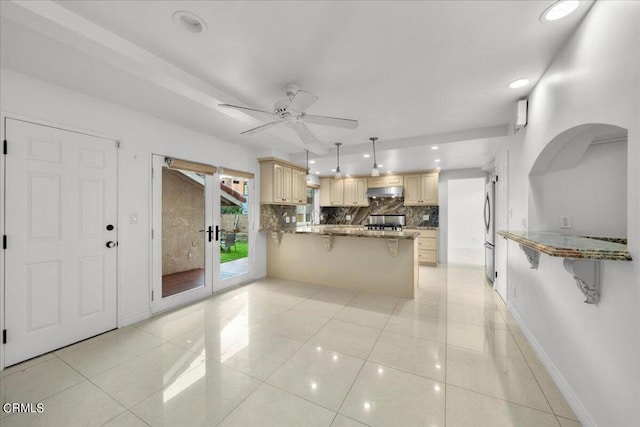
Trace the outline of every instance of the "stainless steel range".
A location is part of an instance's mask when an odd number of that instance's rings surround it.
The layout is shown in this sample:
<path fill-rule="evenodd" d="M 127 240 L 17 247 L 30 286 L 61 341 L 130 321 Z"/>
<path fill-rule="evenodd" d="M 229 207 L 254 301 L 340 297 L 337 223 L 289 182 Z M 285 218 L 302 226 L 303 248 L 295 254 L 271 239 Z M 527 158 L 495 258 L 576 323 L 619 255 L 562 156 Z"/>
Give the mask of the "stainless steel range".
<path fill-rule="evenodd" d="M 396 231 L 401 231 L 406 223 L 406 215 L 386 214 L 382 214 L 380 215 L 369 215 L 367 223 L 363 226 L 369 230 Z"/>

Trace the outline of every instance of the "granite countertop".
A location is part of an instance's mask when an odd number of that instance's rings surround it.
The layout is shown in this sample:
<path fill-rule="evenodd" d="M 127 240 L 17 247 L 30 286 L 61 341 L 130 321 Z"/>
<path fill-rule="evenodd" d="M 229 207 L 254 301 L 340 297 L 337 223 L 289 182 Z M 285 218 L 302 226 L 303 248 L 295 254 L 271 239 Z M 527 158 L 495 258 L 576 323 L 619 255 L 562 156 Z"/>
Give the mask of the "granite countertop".
<path fill-rule="evenodd" d="M 593 238 L 578 236 L 570 236 L 552 232 L 513 230 L 501 230 L 497 233 L 506 238 L 519 243 L 522 245 L 554 257 L 577 258 L 601 260 L 609 260 L 632 261 L 626 245 L 609 241 Z"/>
<path fill-rule="evenodd" d="M 408 231 L 387 231 L 367 230 L 359 226 L 346 226 L 324 225 L 320 225 L 318 226 L 306 226 L 288 229 L 283 229 L 277 232 L 288 234 L 302 234 L 317 235 L 338 236 L 359 237 L 397 239 L 417 239 L 420 233 Z"/>
<path fill-rule="evenodd" d="M 438 230 L 439 227 L 437 226 L 408 226 L 403 229 L 405 230 Z"/>

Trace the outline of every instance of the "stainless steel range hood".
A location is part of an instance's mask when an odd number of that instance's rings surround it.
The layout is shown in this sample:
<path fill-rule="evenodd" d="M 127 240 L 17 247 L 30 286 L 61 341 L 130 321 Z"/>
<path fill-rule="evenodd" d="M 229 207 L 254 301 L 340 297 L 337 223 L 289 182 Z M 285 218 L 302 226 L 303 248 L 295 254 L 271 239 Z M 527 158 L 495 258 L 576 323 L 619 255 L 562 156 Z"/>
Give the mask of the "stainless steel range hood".
<path fill-rule="evenodd" d="M 368 188 L 366 193 L 367 197 L 373 198 L 392 197 L 401 197 L 403 194 L 403 186 L 391 186 L 393 187 L 388 187 Z"/>

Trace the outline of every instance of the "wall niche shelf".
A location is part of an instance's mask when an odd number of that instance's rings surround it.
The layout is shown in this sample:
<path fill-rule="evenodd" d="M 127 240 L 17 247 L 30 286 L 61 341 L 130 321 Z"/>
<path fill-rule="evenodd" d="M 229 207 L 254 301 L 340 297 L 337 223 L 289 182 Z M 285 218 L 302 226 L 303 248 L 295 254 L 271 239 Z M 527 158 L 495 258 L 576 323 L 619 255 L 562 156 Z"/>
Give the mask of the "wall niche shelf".
<path fill-rule="evenodd" d="M 540 253 L 555 257 L 564 257 L 563 265 L 565 269 L 574 279 L 578 288 L 586 298 L 585 303 L 596 304 L 600 301 L 600 283 L 599 276 L 601 260 L 626 261 L 632 260 L 625 244 L 607 240 L 577 236 L 568 236 L 550 232 L 539 232 L 515 230 L 500 230 L 498 234 L 519 244 L 532 268 L 537 270 L 538 266 Z"/>

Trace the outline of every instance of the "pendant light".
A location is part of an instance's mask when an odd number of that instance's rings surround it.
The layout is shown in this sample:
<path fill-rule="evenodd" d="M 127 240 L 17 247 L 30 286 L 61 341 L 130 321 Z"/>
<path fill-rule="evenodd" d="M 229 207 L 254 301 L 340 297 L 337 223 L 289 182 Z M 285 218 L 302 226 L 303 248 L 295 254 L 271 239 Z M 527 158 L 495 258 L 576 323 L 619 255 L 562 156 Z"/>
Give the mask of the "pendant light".
<path fill-rule="evenodd" d="M 337 148 L 337 165 L 336 170 L 335 179 L 341 179 L 342 177 L 339 164 L 339 150 L 342 143 L 338 142 L 335 143 L 335 144 Z"/>
<path fill-rule="evenodd" d="M 380 174 L 376 160 L 375 141 L 379 138 L 375 137 L 370 137 L 372 138 L 368 138 L 372 141 L 373 146 L 373 150 L 374 162 L 371 175 L 372 177 L 376 177 L 380 176 Z"/>
<path fill-rule="evenodd" d="M 311 181 L 311 178 L 309 166 L 309 152 L 308 150 L 304 150 L 306 151 L 306 178 L 307 182 Z"/>

